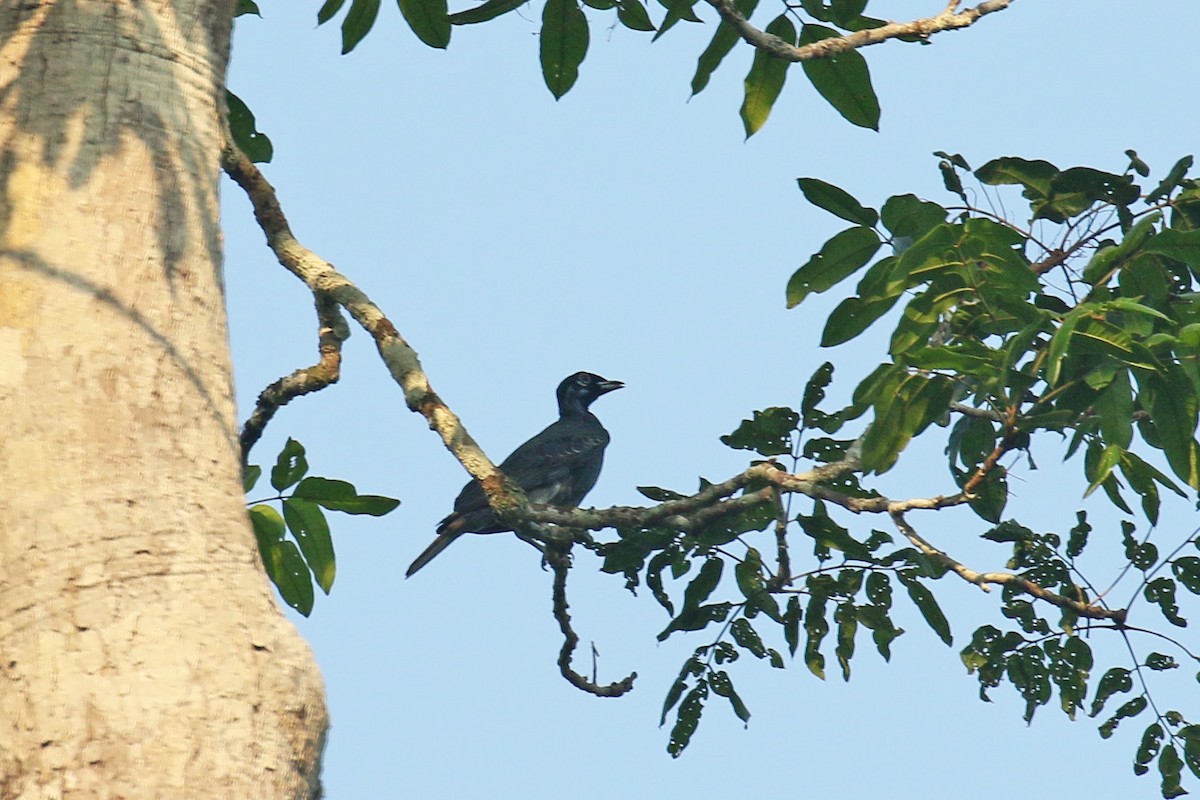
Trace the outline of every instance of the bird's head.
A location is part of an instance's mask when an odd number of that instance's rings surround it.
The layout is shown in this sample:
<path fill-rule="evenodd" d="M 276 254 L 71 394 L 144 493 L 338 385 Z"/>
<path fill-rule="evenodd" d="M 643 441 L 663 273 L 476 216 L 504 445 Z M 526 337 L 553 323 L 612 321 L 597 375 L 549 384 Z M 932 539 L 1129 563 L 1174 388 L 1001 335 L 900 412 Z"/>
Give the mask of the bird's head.
<path fill-rule="evenodd" d="M 578 372 L 564 379 L 557 388 L 557 396 L 560 415 L 579 414 L 585 413 L 592 402 L 602 395 L 623 387 L 623 382 L 605 379 L 597 375 L 586 372 Z"/>

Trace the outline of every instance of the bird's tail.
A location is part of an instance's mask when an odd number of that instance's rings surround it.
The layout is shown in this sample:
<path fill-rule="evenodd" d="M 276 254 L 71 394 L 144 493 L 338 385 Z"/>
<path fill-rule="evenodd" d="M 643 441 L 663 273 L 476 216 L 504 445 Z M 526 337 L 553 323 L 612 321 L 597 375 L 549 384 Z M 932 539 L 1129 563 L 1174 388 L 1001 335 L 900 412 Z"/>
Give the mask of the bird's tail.
<path fill-rule="evenodd" d="M 437 530 L 438 536 L 417 557 L 408 568 L 405 575 L 407 579 L 430 562 L 462 534 L 465 521 L 463 517 L 457 514 L 452 514 L 440 523 Z"/>

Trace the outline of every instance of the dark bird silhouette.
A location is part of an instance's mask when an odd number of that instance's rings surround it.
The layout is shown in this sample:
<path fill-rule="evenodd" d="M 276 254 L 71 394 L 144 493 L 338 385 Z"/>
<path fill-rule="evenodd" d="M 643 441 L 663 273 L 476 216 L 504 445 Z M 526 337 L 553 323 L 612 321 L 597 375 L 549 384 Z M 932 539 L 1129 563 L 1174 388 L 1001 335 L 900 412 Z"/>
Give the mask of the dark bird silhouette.
<path fill-rule="evenodd" d="M 602 395 L 622 387 L 623 382 L 607 380 L 589 372 L 578 372 L 562 381 L 557 389 L 559 419 L 544 430 L 521 445 L 499 465 L 499 469 L 524 490 L 530 503 L 569 508 L 576 507 L 596 483 L 602 467 L 604 450 L 610 439 L 609 433 L 589 410 L 590 404 Z M 454 511 L 439 523 L 436 538 L 409 566 L 405 577 L 410 577 L 440 553 L 463 533 L 493 533 L 513 530 L 501 522 L 491 508 L 479 483 L 473 479 L 461 491 L 454 504 Z"/>

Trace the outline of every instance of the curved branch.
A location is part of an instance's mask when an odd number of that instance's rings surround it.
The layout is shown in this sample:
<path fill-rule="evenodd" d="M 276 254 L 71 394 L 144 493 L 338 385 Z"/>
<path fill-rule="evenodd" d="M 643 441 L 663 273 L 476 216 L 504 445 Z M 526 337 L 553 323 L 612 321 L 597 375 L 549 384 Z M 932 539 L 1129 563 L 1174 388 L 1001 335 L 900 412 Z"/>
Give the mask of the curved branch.
<path fill-rule="evenodd" d="M 1017 574 L 996 572 L 980 573 L 971 569 L 931 544 L 917 533 L 900 512 L 893 512 L 891 516 L 897 528 L 917 549 L 948 570 L 954 572 L 967 582 L 977 585 L 982 591 L 989 592 L 991 584 L 1006 586 L 1075 613 L 1081 617 L 1102 620 L 1110 620 L 1119 626 L 1123 626 L 1127 615 L 1127 609 L 1109 609 L 1075 600 L 1051 591 Z"/>
<path fill-rule="evenodd" d="M 571 659 L 580 639 L 572 628 L 566 595 L 566 581 L 570 566 L 569 549 L 572 544 L 568 541 L 564 547 L 556 542 L 548 542 L 545 552 L 546 562 L 554 573 L 552 596 L 553 600 L 553 614 L 565 639 L 557 663 L 564 678 L 575 687 L 599 697 L 619 697 L 630 691 L 637 676 L 635 671 L 622 680 L 603 686 L 588 679 L 571 668 Z"/>
<path fill-rule="evenodd" d="M 329 263 L 301 244 L 291 231 L 274 189 L 254 164 L 232 142 L 227 133 L 221 149 L 221 168 L 244 190 L 252 205 L 257 222 L 266 235 L 268 244 L 282 266 L 302 281 L 317 296 L 326 296 L 343 308 L 372 336 L 382 359 L 397 384 L 402 388 L 407 408 L 424 416 L 431 428 L 438 433 L 444 444 L 472 477 L 479 481 L 493 508 L 503 515 L 525 503 L 524 493 L 502 475 L 467 431 L 460 420 L 432 389 L 416 353 L 399 333 L 393 324 L 365 293 L 340 273 Z"/>
<path fill-rule="evenodd" d="M 1011 4 L 1011 0 L 988 0 L 974 7 L 958 12 L 953 11 L 959 3 L 952 3 L 941 13 L 932 17 L 901 23 L 889 23 L 876 28 L 866 29 L 800 46 L 789 43 L 752 25 L 737 7 L 734 0 L 706 0 L 720 15 L 722 19 L 745 41 L 762 52 L 785 61 L 796 62 L 833 57 L 841 53 L 898 38 L 926 38 L 936 33 L 969 27 L 985 15 L 1004 10 Z"/>
<path fill-rule="evenodd" d="M 248 463 L 249 452 L 257 442 L 275 413 L 294 398 L 318 391 L 338 381 L 340 376 L 342 343 L 351 334 L 337 304 L 329 296 L 314 292 L 318 323 L 319 362 L 312 366 L 299 369 L 267 386 L 257 398 L 256 407 L 243 426 L 239 438 L 243 464 Z"/>

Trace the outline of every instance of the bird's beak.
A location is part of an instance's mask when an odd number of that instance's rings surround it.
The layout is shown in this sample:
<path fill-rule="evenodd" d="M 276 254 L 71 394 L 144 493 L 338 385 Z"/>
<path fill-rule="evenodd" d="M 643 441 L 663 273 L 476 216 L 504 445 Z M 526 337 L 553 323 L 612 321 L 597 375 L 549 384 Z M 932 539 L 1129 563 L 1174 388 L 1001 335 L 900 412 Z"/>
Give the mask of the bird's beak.
<path fill-rule="evenodd" d="M 625 384 L 621 381 L 611 380 L 606 380 L 599 384 L 600 393 L 602 394 L 610 392 L 624 387 Z"/>

